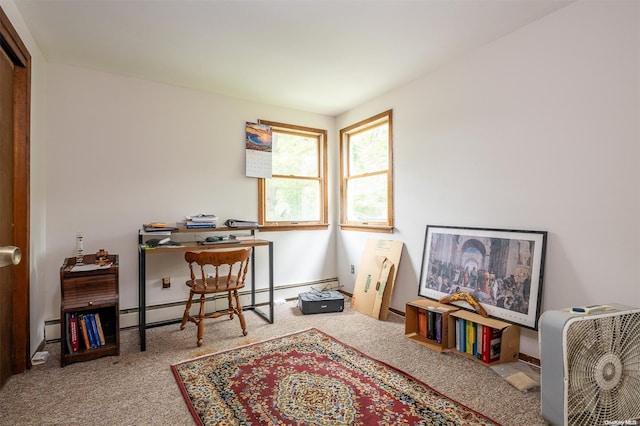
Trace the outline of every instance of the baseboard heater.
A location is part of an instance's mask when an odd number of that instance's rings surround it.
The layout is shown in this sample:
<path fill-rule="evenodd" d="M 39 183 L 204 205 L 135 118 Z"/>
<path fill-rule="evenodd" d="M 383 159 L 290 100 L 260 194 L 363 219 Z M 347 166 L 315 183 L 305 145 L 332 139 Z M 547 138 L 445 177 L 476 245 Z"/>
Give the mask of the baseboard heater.
<path fill-rule="evenodd" d="M 151 327 L 180 322 L 186 302 L 186 297 L 185 300 L 164 303 L 147 306 L 147 325 Z M 338 278 L 330 278 L 310 282 L 280 285 L 274 288 L 274 293 L 286 300 L 296 300 L 297 295 L 302 291 L 307 291 L 315 288 L 322 289 L 339 288 Z M 124 330 L 138 327 L 138 307 L 120 309 L 120 329 Z M 45 342 L 59 342 L 61 337 L 60 332 L 60 318 L 45 320 Z M 263 307 L 268 305 L 268 288 L 260 288 L 255 291 L 256 297 L 255 307 Z M 248 305 L 247 298 L 251 296 L 250 290 L 240 291 L 240 295 L 243 299 L 243 305 Z M 207 298 L 205 303 L 226 300 L 226 295 Z"/>

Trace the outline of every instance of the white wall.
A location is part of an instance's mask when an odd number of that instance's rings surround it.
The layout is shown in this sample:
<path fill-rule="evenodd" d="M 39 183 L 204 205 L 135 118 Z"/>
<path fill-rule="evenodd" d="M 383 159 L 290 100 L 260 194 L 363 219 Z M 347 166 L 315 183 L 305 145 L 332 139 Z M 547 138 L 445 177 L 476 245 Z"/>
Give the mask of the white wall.
<path fill-rule="evenodd" d="M 47 255 L 45 261 L 46 294 L 46 320 L 59 319 L 59 269 L 64 259 L 75 255 L 76 232 L 84 233 L 84 252 L 94 253 L 101 248 L 120 255 L 120 309 L 136 308 L 138 304 L 137 233 L 142 224 L 152 221 L 176 222 L 191 214 L 215 212 L 221 222 L 236 217 L 257 220 L 257 179 L 244 177 L 245 166 L 244 135 L 245 122 L 263 119 L 325 129 L 332 135 L 335 131 L 333 118 L 242 101 L 220 96 L 58 64 L 49 64 L 47 75 L 48 104 L 47 131 Z M 274 279 L 276 286 L 336 278 L 333 229 L 298 233 L 284 232 L 260 233 L 259 237 L 274 240 Z M 188 293 L 184 283 L 188 270 L 181 255 L 164 254 L 147 257 L 147 300 L 149 305 L 185 301 Z M 258 287 L 266 286 L 267 256 L 266 250 L 258 253 Z M 161 290 L 161 276 L 171 276 L 171 289 Z M 336 174 L 333 160 L 329 171 Z M 334 158 L 335 152 L 331 145 L 329 155 Z M 335 204 L 334 190 L 329 199 Z"/>
<path fill-rule="evenodd" d="M 30 351 L 32 355 L 45 338 L 44 315 L 45 299 L 41 296 L 45 293 L 46 285 L 42 268 L 46 251 L 45 242 L 46 206 L 44 202 L 44 194 L 46 190 L 45 174 L 46 164 L 45 122 L 46 118 L 46 87 L 45 74 L 46 62 L 16 7 L 12 0 L 0 0 L 0 5 L 16 30 L 31 56 L 31 89 L 30 162 L 30 289 Z"/>
<path fill-rule="evenodd" d="M 637 277 L 640 254 L 640 188 L 640 2 L 582 1 L 571 5 L 451 63 L 430 74 L 338 117 L 337 129 L 392 107 L 394 118 L 395 233 L 387 238 L 402 240 L 406 244 L 390 306 L 403 311 L 405 302 L 417 298 L 425 229 L 427 224 L 517 229 L 547 230 L 548 238 L 543 289 L 543 310 L 614 301 L 640 307 L 640 288 Z M 349 273 L 349 264 L 358 264 L 365 238 L 386 238 L 381 234 L 340 233 L 338 239 L 338 260 L 339 282 L 352 290 L 355 276 Z M 539 357 L 537 333 L 523 329 L 520 352 Z"/>

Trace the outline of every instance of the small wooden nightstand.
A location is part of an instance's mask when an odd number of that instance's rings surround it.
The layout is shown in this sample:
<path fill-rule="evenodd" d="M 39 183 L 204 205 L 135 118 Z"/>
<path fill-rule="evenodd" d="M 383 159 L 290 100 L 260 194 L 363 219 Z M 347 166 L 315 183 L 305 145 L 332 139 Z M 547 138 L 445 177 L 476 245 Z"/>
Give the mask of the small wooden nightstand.
<path fill-rule="evenodd" d="M 120 349 L 119 326 L 119 272 L 118 255 L 108 255 L 111 264 L 108 268 L 80 271 L 72 271 L 76 263 L 76 258 L 66 258 L 60 270 L 61 296 L 61 366 L 76 362 L 82 362 L 106 356 L 119 355 Z M 105 343 L 95 347 L 89 347 L 84 343 L 83 334 L 79 324 L 77 328 L 79 347 L 76 351 L 72 349 L 70 337 L 70 322 L 75 315 L 76 320 L 92 315 L 98 317 Z M 85 255 L 82 262 L 86 265 L 94 265 L 96 259 L 95 255 Z"/>

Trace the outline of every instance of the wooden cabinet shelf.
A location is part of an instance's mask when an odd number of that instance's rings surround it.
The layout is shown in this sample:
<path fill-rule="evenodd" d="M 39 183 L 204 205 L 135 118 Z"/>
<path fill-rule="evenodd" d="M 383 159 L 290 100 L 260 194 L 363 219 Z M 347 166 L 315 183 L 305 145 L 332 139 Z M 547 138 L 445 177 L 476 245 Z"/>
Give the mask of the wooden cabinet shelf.
<path fill-rule="evenodd" d="M 520 327 L 509 323 L 492 318 L 486 318 L 478 314 L 461 309 L 454 305 L 445 305 L 429 299 L 417 299 L 406 304 L 405 319 L 405 337 L 413 341 L 438 352 L 449 351 L 487 365 L 517 361 L 519 357 L 519 347 Z M 482 361 L 481 355 L 459 350 L 456 346 L 459 331 L 456 326 L 461 319 L 475 325 L 486 327 L 499 331 L 500 343 L 499 355 L 494 361 Z M 428 324 L 423 316 L 429 311 L 438 312 L 442 315 L 440 328 L 441 338 L 438 342 L 430 337 Z M 483 327 L 477 327 L 477 331 Z"/>
<path fill-rule="evenodd" d="M 60 270 L 61 296 L 61 367 L 76 362 L 83 362 L 106 356 L 119 355 L 120 349 L 119 326 L 119 272 L 118 255 L 108 255 L 112 265 L 108 268 L 83 271 L 72 271 L 76 263 L 76 258 L 66 258 Z M 69 337 L 70 333 L 70 317 L 86 316 L 91 314 L 99 318 L 105 345 L 93 348 L 85 346 L 79 326 L 78 331 L 79 348 L 75 351 L 70 349 Z M 85 255 L 82 262 L 87 265 L 95 264 L 95 255 Z"/>

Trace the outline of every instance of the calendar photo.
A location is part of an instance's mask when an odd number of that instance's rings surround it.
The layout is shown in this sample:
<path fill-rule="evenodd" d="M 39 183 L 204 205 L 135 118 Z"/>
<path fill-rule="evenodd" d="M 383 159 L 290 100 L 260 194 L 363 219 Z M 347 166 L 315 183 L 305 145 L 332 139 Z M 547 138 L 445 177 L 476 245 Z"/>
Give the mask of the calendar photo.
<path fill-rule="evenodd" d="M 247 122 L 245 134 L 246 164 L 246 177 L 272 178 L 272 130 L 271 126 Z"/>

